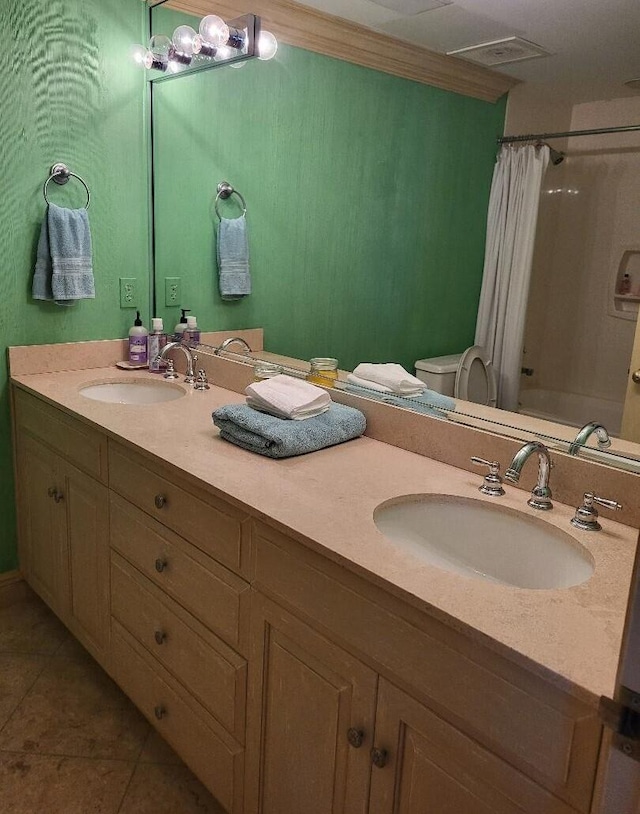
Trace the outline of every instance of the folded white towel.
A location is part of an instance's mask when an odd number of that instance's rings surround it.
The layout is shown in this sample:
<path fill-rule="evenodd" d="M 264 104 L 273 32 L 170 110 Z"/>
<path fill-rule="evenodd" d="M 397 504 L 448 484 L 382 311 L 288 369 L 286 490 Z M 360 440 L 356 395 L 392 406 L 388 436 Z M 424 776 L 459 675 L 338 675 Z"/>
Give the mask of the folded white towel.
<path fill-rule="evenodd" d="M 393 394 L 393 390 L 389 387 L 377 383 L 372 381 L 361 378 L 350 372 L 347 376 L 347 383 L 355 386 L 372 390 L 382 393 Z"/>
<path fill-rule="evenodd" d="M 285 419 L 301 420 L 319 415 L 327 411 L 331 405 L 331 398 L 325 390 L 310 383 L 284 374 L 280 374 L 271 378 L 250 385 L 244 390 L 247 397 L 247 404 L 254 409 Z"/>
<path fill-rule="evenodd" d="M 408 373 L 401 365 L 393 363 L 378 364 L 366 363 L 361 363 L 354 370 L 352 376 L 370 383 L 359 386 L 371 386 L 372 382 L 388 389 L 388 391 L 399 395 L 416 395 L 426 389 L 426 384 L 416 377 Z"/>

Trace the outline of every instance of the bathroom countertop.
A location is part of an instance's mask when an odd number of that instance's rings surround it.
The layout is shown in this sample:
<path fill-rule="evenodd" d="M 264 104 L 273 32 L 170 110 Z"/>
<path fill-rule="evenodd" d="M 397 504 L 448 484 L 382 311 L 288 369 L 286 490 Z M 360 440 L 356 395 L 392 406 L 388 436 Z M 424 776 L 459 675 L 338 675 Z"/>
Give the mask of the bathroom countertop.
<path fill-rule="evenodd" d="M 574 509 L 556 502 L 553 512 L 544 513 L 544 520 L 568 532 L 590 551 L 595 561 L 595 574 L 584 584 L 567 589 L 537 590 L 515 588 L 453 574 L 429 565 L 396 548 L 373 524 L 373 510 L 382 502 L 402 495 L 427 493 L 460 495 L 496 503 L 496 499 L 483 497 L 477 489 L 482 477 L 366 437 L 310 454 L 277 461 L 247 452 L 221 439 L 211 420 L 211 412 L 224 404 L 244 402 L 244 396 L 216 386 L 205 392 L 188 391 L 183 399 L 152 405 L 114 405 L 90 400 L 77 392 L 88 383 L 158 377 L 146 372 L 125 373 L 113 367 L 13 376 L 12 382 L 134 448 L 153 455 L 197 479 L 200 486 L 247 509 L 253 516 L 268 520 L 294 538 L 512 660 L 529 668 L 593 705 L 600 695 L 613 692 L 638 531 L 604 518 L 602 532 L 582 532 L 568 525 Z M 526 493 L 508 485 L 498 504 L 539 518 L 540 513 L 526 506 Z"/>

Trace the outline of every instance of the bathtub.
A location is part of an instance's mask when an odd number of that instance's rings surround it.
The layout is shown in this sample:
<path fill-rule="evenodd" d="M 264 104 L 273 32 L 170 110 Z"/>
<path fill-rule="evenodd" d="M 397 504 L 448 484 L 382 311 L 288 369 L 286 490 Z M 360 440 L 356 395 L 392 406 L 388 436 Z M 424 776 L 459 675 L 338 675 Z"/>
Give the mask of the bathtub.
<path fill-rule="evenodd" d="M 534 417 L 576 427 L 580 427 L 589 422 L 596 421 L 603 424 L 611 435 L 618 436 L 620 431 L 624 403 L 566 392 L 533 388 L 520 390 L 518 412 Z"/>

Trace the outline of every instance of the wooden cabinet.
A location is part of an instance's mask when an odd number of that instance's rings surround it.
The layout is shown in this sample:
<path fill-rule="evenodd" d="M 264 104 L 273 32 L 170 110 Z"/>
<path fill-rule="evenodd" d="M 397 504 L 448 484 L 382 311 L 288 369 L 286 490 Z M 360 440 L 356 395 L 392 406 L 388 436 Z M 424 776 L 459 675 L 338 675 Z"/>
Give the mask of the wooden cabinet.
<path fill-rule="evenodd" d="M 113 442 L 109 442 L 111 579 L 113 676 L 230 814 L 244 812 L 244 753 L 247 670 L 246 654 L 249 616 L 249 584 L 240 576 L 248 559 L 248 516 L 234 507 L 189 485 L 182 476 Z"/>
<path fill-rule="evenodd" d="M 301 692 L 284 673 L 281 641 L 297 616 L 308 623 L 295 644 L 310 656 L 298 657 L 316 677 L 329 669 L 331 647 L 355 670 L 366 671 L 375 689 L 370 700 L 375 714 L 375 736 L 363 725 L 368 742 L 358 755 L 368 761 L 371 774 L 370 798 L 363 794 L 366 782 L 352 788 L 358 799 L 350 802 L 351 810 L 383 814 L 557 814 L 589 811 L 602 731 L 595 710 L 534 675 L 411 608 L 259 522 L 254 529 L 254 588 L 271 597 L 271 603 L 258 596 L 252 607 L 252 638 L 248 722 L 248 799 L 257 801 L 250 814 L 276 812 L 267 793 L 269 767 L 305 759 L 312 731 L 321 732 L 330 718 L 327 707 L 313 692 L 306 701 L 308 737 L 299 742 L 296 727 L 287 717 L 291 697 Z M 316 777 L 323 777 L 322 788 L 340 787 L 339 738 L 334 749 L 314 756 Z M 281 728 L 274 731 L 274 709 L 280 710 Z M 284 804 L 280 811 L 297 810 Z M 325 806 L 325 812 L 343 811 Z"/>
<path fill-rule="evenodd" d="M 248 771 L 247 811 L 274 814 L 301 812 L 308 814 L 366 814 L 370 769 L 369 754 L 372 744 L 377 676 L 371 669 L 276 605 L 256 594 L 254 598 L 252 624 L 254 648 L 251 655 L 253 728 L 250 732 L 253 762 Z"/>
<path fill-rule="evenodd" d="M 24 391 L 13 390 L 21 566 L 29 583 L 109 672 L 231 814 L 586 814 L 590 808 L 602 730 L 595 709 L 513 659 L 503 656 L 278 531 L 204 488 L 192 476 L 125 446 Z"/>
<path fill-rule="evenodd" d="M 109 649 L 109 559 L 108 536 L 108 491 L 105 485 L 91 478 L 34 437 L 25 428 L 17 439 L 17 460 L 21 563 L 25 576 L 33 588 L 101 663 L 107 664 Z"/>

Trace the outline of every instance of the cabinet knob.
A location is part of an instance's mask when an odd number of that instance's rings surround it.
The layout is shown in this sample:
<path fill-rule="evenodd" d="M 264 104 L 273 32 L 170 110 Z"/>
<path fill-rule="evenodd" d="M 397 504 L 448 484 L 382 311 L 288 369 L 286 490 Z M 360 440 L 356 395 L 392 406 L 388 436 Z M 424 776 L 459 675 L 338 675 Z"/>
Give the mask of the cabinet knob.
<path fill-rule="evenodd" d="M 156 571 L 160 573 L 164 571 L 168 564 L 167 560 L 163 558 L 157 558 L 155 561 L 155 567 Z"/>
<path fill-rule="evenodd" d="M 154 634 L 154 637 L 155 641 L 158 645 L 162 645 L 165 641 L 167 637 L 167 635 L 164 631 L 160 630 L 156 630 Z"/>
<path fill-rule="evenodd" d="M 640 383 L 640 369 L 637 370 L 632 373 L 632 381 L 637 384 Z"/>
<path fill-rule="evenodd" d="M 157 494 L 154 499 L 154 503 L 157 509 L 161 509 L 166 505 L 167 501 L 165 496 L 161 494 Z"/>
<path fill-rule="evenodd" d="M 377 768 L 383 768 L 387 763 L 388 758 L 388 754 L 387 750 L 383 749 L 373 748 L 370 753 L 372 762 Z"/>
<path fill-rule="evenodd" d="M 47 491 L 47 495 L 50 497 L 53 497 L 56 493 L 56 488 L 54 487 L 49 487 Z"/>
<path fill-rule="evenodd" d="M 56 490 L 53 496 L 55 503 L 59 503 L 64 500 L 64 494 Z"/>
<path fill-rule="evenodd" d="M 158 705 L 154 707 L 154 714 L 156 718 L 156 719 L 161 720 L 164 718 L 167 713 L 167 711 L 164 706 L 160 705 Z"/>
<path fill-rule="evenodd" d="M 364 732 L 353 727 L 350 727 L 347 732 L 347 739 L 349 744 L 354 748 L 359 748 L 362 746 L 364 739 Z"/>

